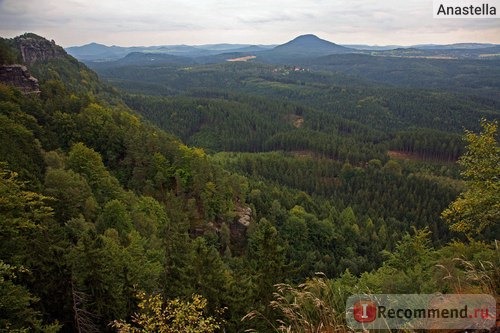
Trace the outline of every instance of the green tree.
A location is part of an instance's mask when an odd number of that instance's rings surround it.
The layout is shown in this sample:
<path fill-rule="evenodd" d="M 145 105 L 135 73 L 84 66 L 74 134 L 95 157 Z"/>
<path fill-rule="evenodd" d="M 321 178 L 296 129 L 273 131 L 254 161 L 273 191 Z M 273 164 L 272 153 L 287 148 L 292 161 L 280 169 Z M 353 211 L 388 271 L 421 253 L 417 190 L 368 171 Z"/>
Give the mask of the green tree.
<path fill-rule="evenodd" d="M 23 179 L 28 179 L 35 182 L 43 178 L 43 160 L 39 143 L 35 138 L 31 131 L 17 121 L 11 119 L 3 114 L 7 103 L 0 103 L 0 161 L 7 161 L 13 170 L 17 170 Z"/>
<path fill-rule="evenodd" d="M 488 122 L 484 120 L 481 122 L 482 132 L 477 134 L 467 131 L 465 137 L 467 144 L 465 154 L 460 158 L 459 163 L 463 169 L 462 174 L 466 181 L 466 189 L 447 209 L 443 211 L 442 216 L 450 225 L 451 230 L 466 234 L 469 239 L 481 234 L 486 229 L 493 228 L 492 237 L 496 236 L 494 230 L 498 230 L 500 223 L 500 146 L 498 140 L 498 122 Z"/>
<path fill-rule="evenodd" d="M 71 170 L 55 169 L 49 168 L 46 173 L 45 180 L 45 193 L 56 200 L 52 205 L 55 209 L 56 218 L 63 223 L 74 217 L 76 217 L 81 214 L 90 219 L 94 217 L 97 204 L 92 194 L 92 192 L 85 178 Z"/>
<path fill-rule="evenodd" d="M 53 213 L 51 208 L 46 205 L 47 197 L 35 192 L 27 191 L 24 188 L 26 184 L 18 180 L 18 174 L 7 169 L 4 163 L 0 163 L 0 259 L 10 258 L 8 264 L 13 264 L 22 263 L 27 254 L 30 232 L 34 230 L 39 232 L 46 226 L 46 222 L 51 218 Z"/>
<path fill-rule="evenodd" d="M 28 332 L 30 328 L 33 329 L 40 328 L 39 313 L 32 308 L 32 304 L 39 300 L 31 294 L 26 287 L 16 283 L 17 274 L 21 273 L 26 273 L 27 269 L 22 267 L 14 267 L 5 263 L 0 259 L 0 332 Z"/>
<path fill-rule="evenodd" d="M 382 169 L 384 171 L 391 174 L 397 175 L 401 175 L 402 171 L 402 169 L 400 165 L 397 161 L 393 160 L 389 160 L 384 166 Z"/>
<path fill-rule="evenodd" d="M 72 278 L 75 289 L 88 295 L 88 303 L 82 305 L 81 309 L 89 312 L 99 319 L 98 323 L 101 327 L 105 327 L 109 322 L 115 318 L 124 316 L 127 312 L 127 300 L 125 278 L 124 251 L 120 245 L 116 231 L 114 235 L 110 232 L 105 235 L 97 235 L 91 228 L 83 233 L 75 246 L 71 249 L 67 255 L 67 260 L 68 264 L 71 268 Z"/>
<path fill-rule="evenodd" d="M 283 243 L 279 236 L 277 229 L 267 220 L 262 218 L 257 225 L 249 237 L 248 254 L 248 258 L 252 263 L 255 270 L 256 288 L 258 296 L 257 297 L 259 301 L 266 302 L 272 297 L 273 288 L 274 284 L 280 282 L 284 276 L 285 259 Z"/>
<path fill-rule="evenodd" d="M 123 190 L 116 178 L 112 176 L 103 163 L 101 155 L 93 149 L 87 147 L 82 143 L 78 143 L 73 145 L 68 155 L 67 165 L 72 170 L 83 175 L 91 188 L 99 204 L 103 204 L 109 200 L 118 198 L 123 194 Z"/>
<path fill-rule="evenodd" d="M 102 212 L 97 221 L 96 228 L 99 233 L 104 233 L 108 229 L 112 228 L 118 231 L 122 236 L 126 234 L 132 230 L 132 221 L 129 213 L 126 208 L 125 204 L 119 200 L 113 199 L 106 203 Z"/>
<path fill-rule="evenodd" d="M 121 333 L 134 333 L 147 332 L 170 333 L 186 332 L 187 333 L 210 333 L 218 331 L 223 323 L 214 317 L 206 314 L 207 300 L 198 295 L 193 295 L 191 301 L 184 301 L 178 298 L 172 300 L 164 301 L 161 295 L 147 295 L 143 292 L 138 292 L 139 303 L 138 305 L 139 311 L 132 316 L 132 324 L 121 320 L 115 320 L 112 325 Z"/>
<path fill-rule="evenodd" d="M 38 311 L 34 310 L 33 306 L 38 300 L 23 283 L 21 276 L 25 276 L 31 273 L 28 265 L 32 254 L 30 250 L 38 234 L 43 232 L 52 215 L 52 209 L 45 204 L 47 198 L 38 193 L 24 190 L 25 184 L 17 179 L 17 174 L 7 169 L 5 163 L 0 163 L 0 331 L 13 331 L 24 332 L 36 330 L 56 331 L 57 325 L 49 326 L 43 329 Z"/>
<path fill-rule="evenodd" d="M 414 293 L 429 292 L 436 289 L 435 281 L 432 278 L 432 269 L 435 263 L 435 252 L 430 243 L 430 232 L 427 230 L 415 230 L 413 235 L 406 233 L 401 240 L 397 244 L 394 252 L 390 253 L 386 252 L 387 258 L 382 267 L 373 273 L 367 273 L 363 275 L 364 282 L 370 290 L 388 293 Z M 369 283 L 365 280 L 372 281 Z"/>
<path fill-rule="evenodd" d="M 156 240 L 160 232 L 169 222 L 165 208 L 157 201 L 153 197 L 141 196 L 132 206 L 132 210 L 131 215 L 135 230 L 139 232 L 141 236 L 151 240 Z"/>

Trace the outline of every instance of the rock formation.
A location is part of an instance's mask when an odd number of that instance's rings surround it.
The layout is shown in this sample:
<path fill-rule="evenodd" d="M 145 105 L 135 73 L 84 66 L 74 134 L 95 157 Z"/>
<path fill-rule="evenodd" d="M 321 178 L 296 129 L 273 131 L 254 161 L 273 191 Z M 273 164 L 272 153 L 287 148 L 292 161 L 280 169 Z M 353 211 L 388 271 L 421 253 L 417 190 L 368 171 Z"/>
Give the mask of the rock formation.
<path fill-rule="evenodd" d="M 38 80 L 31 75 L 28 70 L 26 66 L 17 64 L 13 65 L 0 65 L 0 82 L 10 85 L 14 86 L 26 94 L 39 94 L 40 92 Z"/>
<path fill-rule="evenodd" d="M 239 207 L 237 210 L 238 218 L 239 216 L 238 222 L 242 225 L 246 227 L 247 227 L 250 225 L 252 213 L 252 209 L 249 207 Z"/>
<path fill-rule="evenodd" d="M 40 61 L 46 61 L 50 59 L 58 58 L 66 56 L 66 53 L 62 47 L 56 45 L 54 41 L 49 41 L 41 37 L 34 34 L 24 34 L 14 39 L 16 44 L 20 50 L 23 60 L 25 64 L 30 65 Z"/>
<path fill-rule="evenodd" d="M 26 94 L 39 94 L 40 90 L 38 80 L 29 73 L 28 68 L 36 63 L 54 59 L 66 57 L 67 55 L 63 48 L 55 44 L 55 41 L 49 41 L 35 34 L 30 33 L 26 33 L 11 40 L 3 46 L 10 47 L 17 50 L 10 52 L 14 54 L 19 52 L 22 57 L 23 64 L 11 64 L 7 62 L 7 64 L 0 65 L 0 82 L 14 86 Z"/>

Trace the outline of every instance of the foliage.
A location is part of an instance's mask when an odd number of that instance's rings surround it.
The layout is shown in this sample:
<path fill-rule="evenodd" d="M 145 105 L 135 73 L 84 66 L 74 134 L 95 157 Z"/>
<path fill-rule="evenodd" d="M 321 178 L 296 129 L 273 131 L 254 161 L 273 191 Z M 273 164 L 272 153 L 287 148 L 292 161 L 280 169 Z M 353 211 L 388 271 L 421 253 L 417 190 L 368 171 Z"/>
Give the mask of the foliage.
<path fill-rule="evenodd" d="M 462 175 L 466 180 L 466 189 L 442 214 L 443 218 L 450 224 L 452 230 L 465 234 L 470 238 L 483 234 L 487 230 L 491 231 L 487 235 L 496 236 L 500 226 L 500 146 L 497 139 L 498 135 L 497 130 L 498 126 L 497 122 L 489 122 L 482 120 L 482 133 L 478 134 L 466 132 L 465 140 L 467 141 L 466 153 L 460 158 L 459 162 L 463 169 Z"/>
<path fill-rule="evenodd" d="M 29 179 L 33 181 L 38 181 L 42 177 L 43 171 L 43 165 L 40 147 L 32 132 L 20 123 L 0 113 L 0 140 L 2 144 L 0 147 L 0 152 L 1 160 L 7 162 L 21 174 L 25 179 Z M 0 104 L 0 110 L 4 110 L 5 104 Z"/>
<path fill-rule="evenodd" d="M 439 250 L 438 269 L 436 273 L 436 279 L 441 281 L 450 292 L 461 293 L 484 293 L 494 295 L 500 295 L 500 251 L 496 243 L 492 244 L 488 244 L 481 241 L 471 241 L 467 244 L 460 242 L 454 242 Z"/>
<path fill-rule="evenodd" d="M 473 124 L 481 118 L 494 119 L 498 116 L 498 93 L 492 92 L 488 85 L 498 85 L 498 80 L 493 73 L 497 72 L 497 61 L 471 61 L 472 68 L 481 68 L 482 75 L 463 64 L 469 61 L 416 60 L 379 57 L 338 56 L 333 57 L 334 65 L 318 66 L 311 65 L 303 71 L 294 71 L 292 67 L 284 65 L 267 65 L 255 63 L 230 63 L 198 66 L 187 68 L 183 66 L 122 66 L 117 68 L 105 63 L 93 64 L 94 68 L 104 77 L 129 93 L 162 96 L 184 95 L 209 98 L 216 103 L 222 99 L 242 100 L 234 96 L 243 94 L 253 98 L 264 98 L 270 101 L 291 103 L 305 110 L 304 125 L 326 130 L 332 121 L 364 125 L 372 129 L 377 129 L 383 133 L 393 133 L 399 130 L 429 129 L 459 133 L 465 125 Z M 411 85 L 434 90 L 410 89 L 396 81 L 393 86 L 379 85 L 373 82 L 393 76 L 375 66 L 369 69 L 376 72 L 374 79 L 371 75 L 367 81 L 338 73 L 342 65 L 335 67 L 335 62 L 344 58 L 349 62 L 362 61 L 388 62 L 387 67 L 396 66 L 391 73 L 395 76 L 413 77 Z M 155 118 L 155 122 L 162 125 L 168 124 L 167 119 L 173 114 L 169 112 L 171 101 L 161 108 L 156 102 L 160 99 L 139 97 L 129 105 L 133 108 Z M 421 85 L 423 81 L 430 80 L 424 73 L 429 66 L 442 81 L 438 86 L 434 85 L 435 77 L 431 78 L 432 83 Z M 397 67 L 400 60 L 407 64 L 423 62 L 423 67 L 409 68 L 402 71 Z M 230 110 L 228 121 L 238 114 L 238 110 Z M 198 123 L 204 118 L 202 114 L 192 119 Z M 444 74 L 450 68 L 456 78 Z M 271 126 L 277 126 L 281 119 L 275 118 Z M 197 113 L 196 106 L 185 115 Z M 462 83 L 456 89 L 449 89 L 458 82 Z M 259 112 L 256 122 L 266 115 Z M 470 79 L 464 79 L 464 69 L 468 74 Z M 180 104 L 186 106 L 185 99 L 180 99 Z M 163 115 L 157 113 L 162 108 L 166 111 Z M 174 117 L 185 118 L 180 113 Z M 437 68 L 442 67 L 447 69 L 443 72 Z M 353 67 L 366 65 L 356 63 Z M 455 94 L 460 89 L 464 94 Z M 485 77 L 491 77 L 488 81 L 483 81 Z M 200 130 L 211 130 L 200 126 Z M 360 76 L 370 72 L 365 70 Z M 151 105 L 155 105 L 153 109 L 148 110 Z M 318 119 L 325 121 L 324 126 Z M 432 147 L 441 150 L 441 146 Z M 471 84 L 473 79 L 477 84 Z"/>
<path fill-rule="evenodd" d="M 39 299 L 30 292 L 23 282 L 23 277 L 31 272 L 27 266 L 31 254 L 29 250 L 31 238 L 46 227 L 46 223 L 52 214 L 52 210 L 46 204 L 46 197 L 38 193 L 24 190 L 25 184 L 19 180 L 17 174 L 7 169 L 5 164 L 1 162 L 0 167 L 0 330 L 24 332 L 35 330 L 54 332 L 58 329 L 59 325 L 55 324 L 44 328 L 40 319 L 41 315 L 33 306 Z"/>
<path fill-rule="evenodd" d="M 291 66 L 252 63 L 178 66 L 107 68 L 101 63 L 101 72 L 129 92 L 122 94 L 99 81 L 96 74 L 74 59 L 61 53 L 57 58 L 37 62 L 29 69 L 40 81 L 41 96 L 29 96 L 0 83 L 0 161 L 4 161 L 0 175 L 0 325 L 11 330 L 50 330 L 58 327 L 44 324 L 60 322 L 62 331 L 110 331 L 113 320 L 134 318 L 149 326 L 157 314 L 167 321 L 164 329 L 185 330 L 171 325 L 194 326 L 192 322 L 180 322 L 192 315 L 209 330 L 242 331 L 252 326 L 260 331 L 269 331 L 265 319 L 240 322 L 241 318 L 254 308 L 275 325 L 299 331 L 310 325 L 343 328 L 339 316 L 347 294 L 359 291 L 396 292 L 473 291 L 489 292 L 498 289 L 497 253 L 490 242 L 446 243 L 454 236 L 437 217 L 464 187 L 453 162 L 463 150 L 458 134 L 464 125 L 474 124 L 479 117 L 498 118 L 498 107 L 492 99 L 452 95 L 448 93 L 382 86 L 318 68 L 295 71 Z M 473 169 L 487 160 L 468 150 L 463 160 L 475 172 L 466 182 L 469 191 L 486 180 L 473 178 L 484 171 Z M 481 137 L 471 136 L 489 159 L 490 179 L 495 179 L 497 156 Z M 139 321 L 114 321 L 122 327 L 140 331 Z M 310 278 L 317 272 L 324 272 L 331 280 Z M 15 43 L 8 39 L 5 45 L 16 55 Z M 490 239 L 495 230 L 483 229 L 484 239 Z M 483 201 L 494 200 L 494 193 L 480 197 Z M 135 290 L 145 291 L 138 300 Z M 279 293 L 272 297 L 278 283 Z"/>
<path fill-rule="evenodd" d="M 1 38 L 0 39 L 0 65 L 9 64 L 14 64 L 19 63 L 20 53 L 13 47 L 12 46 L 12 41 L 7 39 Z"/>
<path fill-rule="evenodd" d="M 147 296 L 144 292 L 139 292 L 137 295 L 139 302 L 138 306 L 139 312 L 133 315 L 131 319 L 132 323 L 127 323 L 123 321 L 114 321 L 112 326 L 122 333 L 145 332 L 174 333 L 178 332 L 195 333 L 206 333 L 215 332 L 221 328 L 221 322 L 214 317 L 205 315 L 207 303 L 206 299 L 199 295 L 193 295 L 191 301 L 183 301 L 178 298 L 165 302 L 159 294 Z"/>
<path fill-rule="evenodd" d="M 8 169 L 5 163 L 1 163 L 0 166 L 0 211 L 1 217 L 0 244 L 0 258 L 9 258 L 9 263 L 17 263 L 23 259 L 23 255 L 30 255 L 25 253 L 27 239 L 32 231 L 39 231 L 46 227 L 45 223 L 52 215 L 52 209 L 47 206 L 47 197 L 35 192 L 25 190 L 25 184 L 18 179 L 18 174 Z"/>
<path fill-rule="evenodd" d="M 345 301 L 330 281 L 322 277 L 315 277 L 296 287 L 286 284 L 278 284 L 274 286 L 276 290 L 273 294 L 273 300 L 268 304 L 272 311 L 279 315 L 279 319 L 274 323 L 264 317 L 270 326 L 277 332 L 325 332 L 348 332 L 349 330 L 345 324 Z M 246 315 L 242 320 L 249 320 L 262 319 L 263 315 L 259 312 L 255 310 Z M 250 332 L 256 332 L 253 330 L 247 330 Z"/>

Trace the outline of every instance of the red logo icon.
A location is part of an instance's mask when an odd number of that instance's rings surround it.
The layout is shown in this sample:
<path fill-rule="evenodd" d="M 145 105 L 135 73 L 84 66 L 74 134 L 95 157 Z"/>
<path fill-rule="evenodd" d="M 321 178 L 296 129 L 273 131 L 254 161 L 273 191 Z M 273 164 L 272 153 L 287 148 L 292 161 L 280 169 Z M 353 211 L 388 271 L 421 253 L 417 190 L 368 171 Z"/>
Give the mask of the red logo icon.
<path fill-rule="evenodd" d="M 377 307 L 375 303 L 373 301 L 365 300 L 363 301 L 359 301 L 355 303 L 353 308 L 354 318 L 357 322 L 364 323 L 373 322 L 376 318 Z"/>

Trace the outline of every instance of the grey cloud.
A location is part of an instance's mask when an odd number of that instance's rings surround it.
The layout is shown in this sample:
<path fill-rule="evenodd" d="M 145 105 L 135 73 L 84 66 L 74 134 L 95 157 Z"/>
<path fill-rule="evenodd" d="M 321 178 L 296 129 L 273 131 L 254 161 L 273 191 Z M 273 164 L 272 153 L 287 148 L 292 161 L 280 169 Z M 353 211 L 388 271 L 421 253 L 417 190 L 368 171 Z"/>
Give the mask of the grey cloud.
<path fill-rule="evenodd" d="M 80 40 L 135 44 L 155 43 L 155 38 L 160 38 L 164 44 L 170 38 L 173 43 L 196 43 L 227 42 L 226 38 L 236 42 L 275 43 L 299 33 L 317 33 L 335 42 L 348 43 L 352 42 L 406 44 L 413 44 L 416 35 L 430 39 L 425 42 L 457 42 L 469 38 L 481 36 L 484 31 L 493 36 L 491 32 L 498 28 L 498 20 L 438 20 L 432 18 L 432 0 L 287 0 L 258 0 L 242 2 L 230 0 L 39 0 L 0 0 L 0 35 L 29 31 L 51 34 L 51 38 L 62 39 L 71 44 L 78 44 Z M 496 38 L 490 42 L 500 42 L 500 32 Z"/>
<path fill-rule="evenodd" d="M 247 24 L 261 24 L 274 23 L 291 21 L 295 21 L 298 19 L 297 18 L 290 15 L 284 14 L 271 15 L 273 14 L 269 15 L 257 16 L 249 16 L 237 17 L 238 21 Z"/>

